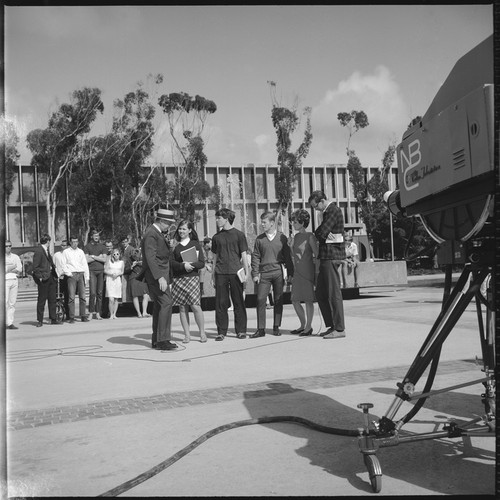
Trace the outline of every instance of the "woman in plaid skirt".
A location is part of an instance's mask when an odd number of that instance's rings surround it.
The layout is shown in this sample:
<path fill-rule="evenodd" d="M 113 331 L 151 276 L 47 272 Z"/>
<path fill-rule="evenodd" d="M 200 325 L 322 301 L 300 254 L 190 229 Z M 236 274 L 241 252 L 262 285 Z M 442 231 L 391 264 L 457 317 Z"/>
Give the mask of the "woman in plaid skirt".
<path fill-rule="evenodd" d="M 204 318 L 201 306 L 201 300 L 199 270 L 205 266 L 203 250 L 192 222 L 187 220 L 181 220 L 174 235 L 178 243 L 173 250 L 172 268 L 173 276 L 172 291 L 173 305 L 178 305 L 181 324 L 183 328 L 185 337 L 182 343 L 188 343 L 190 340 L 189 307 L 193 311 L 195 320 L 200 331 L 200 342 L 206 342 L 207 340 L 204 329 Z"/>

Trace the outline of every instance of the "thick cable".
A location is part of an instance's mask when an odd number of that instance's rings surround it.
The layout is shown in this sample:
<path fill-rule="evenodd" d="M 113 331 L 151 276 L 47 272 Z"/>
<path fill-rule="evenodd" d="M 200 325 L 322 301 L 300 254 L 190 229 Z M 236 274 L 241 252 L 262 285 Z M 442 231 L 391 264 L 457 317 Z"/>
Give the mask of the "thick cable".
<path fill-rule="evenodd" d="M 144 482 L 167 468 L 192 451 L 201 444 L 210 438 L 218 434 L 228 430 L 240 427 L 257 424 L 265 424 L 281 422 L 290 422 L 300 424 L 311 428 L 318 431 L 330 434 L 346 436 L 359 436 L 359 430 L 344 429 L 324 426 L 316 423 L 304 418 L 295 416 L 272 416 L 238 421 L 220 426 L 213 429 L 204 434 L 170 457 L 147 471 L 98 496 L 117 496 Z"/>

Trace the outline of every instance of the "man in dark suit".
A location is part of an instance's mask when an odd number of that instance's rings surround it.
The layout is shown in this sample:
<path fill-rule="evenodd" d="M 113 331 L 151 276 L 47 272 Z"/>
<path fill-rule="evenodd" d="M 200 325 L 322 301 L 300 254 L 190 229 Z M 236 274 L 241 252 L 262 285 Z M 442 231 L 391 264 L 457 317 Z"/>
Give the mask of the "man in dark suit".
<path fill-rule="evenodd" d="M 37 312 L 37 327 L 42 327 L 45 307 L 46 302 L 48 301 L 49 316 L 52 324 L 60 324 L 56 319 L 56 302 L 57 284 L 58 276 L 48 247 L 51 237 L 47 234 L 43 234 L 40 240 L 40 246 L 36 248 L 33 257 L 33 277 L 38 287 Z"/>
<path fill-rule="evenodd" d="M 171 342 L 171 327 L 172 307 L 171 284 L 170 253 L 169 247 L 163 233 L 167 233 L 171 225 L 175 223 L 174 212 L 160 207 L 156 214 L 155 222 L 146 230 L 141 244 L 143 259 L 143 268 L 144 278 L 148 285 L 149 292 L 154 304 L 152 318 L 152 348 L 159 350 L 172 350 L 178 348 L 177 344 Z"/>

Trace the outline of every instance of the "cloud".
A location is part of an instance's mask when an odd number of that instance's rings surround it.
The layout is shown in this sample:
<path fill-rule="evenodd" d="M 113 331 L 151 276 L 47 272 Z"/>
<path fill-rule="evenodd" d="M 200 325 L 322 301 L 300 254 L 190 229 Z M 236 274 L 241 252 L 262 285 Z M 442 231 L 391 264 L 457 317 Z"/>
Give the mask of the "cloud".
<path fill-rule="evenodd" d="M 48 7 L 33 7 L 23 13 L 23 25 L 26 30 L 34 34 L 39 35 L 46 39 L 52 39 L 59 42 L 65 39 L 71 41 L 79 39 L 97 44 L 105 42 L 114 45 L 121 45 L 132 33 L 135 37 L 140 32 L 142 23 L 142 15 L 139 8 L 131 6 L 115 7 L 103 6 L 90 9 L 82 6 L 68 6 Z"/>
<path fill-rule="evenodd" d="M 350 148 L 355 150 L 363 164 L 379 164 L 390 142 L 399 140 L 411 118 L 410 118 L 399 87 L 387 67 L 379 65 L 372 74 L 364 75 L 356 71 L 348 78 L 340 82 L 335 89 L 326 91 L 320 103 L 313 107 L 311 119 L 312 123 L 313 141 L 310 153 L 305 163 L 346 163 L 346 149 L 349 133 L 347 128 L 341 126 L 337 118 L 338 112 L 364 111 L 368 117 L 369 125 L 351 136 Z"/>

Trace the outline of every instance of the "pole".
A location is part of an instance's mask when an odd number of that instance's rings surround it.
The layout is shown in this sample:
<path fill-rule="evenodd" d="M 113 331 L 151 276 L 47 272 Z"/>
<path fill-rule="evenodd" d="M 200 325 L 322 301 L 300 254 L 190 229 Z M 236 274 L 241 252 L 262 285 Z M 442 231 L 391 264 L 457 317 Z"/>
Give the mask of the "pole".
<path fill-rule="evenodd" d="M 391 248 L 391 260 L 394 261 L 394 247 L 393 228 L 393 219 L 392 212 L 389 212 L 390 218 L 390 230 Z"/>

